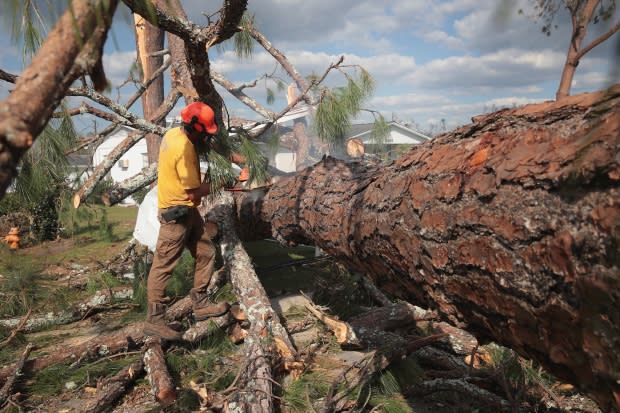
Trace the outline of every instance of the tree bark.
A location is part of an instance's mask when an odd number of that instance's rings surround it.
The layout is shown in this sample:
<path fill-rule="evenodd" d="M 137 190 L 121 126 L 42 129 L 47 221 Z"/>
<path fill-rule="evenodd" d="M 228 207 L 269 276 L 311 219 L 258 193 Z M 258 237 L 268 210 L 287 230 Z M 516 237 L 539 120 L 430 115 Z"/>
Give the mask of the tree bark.
<path fill-rule="evenodd" d="M 436 309 L 444 319 L 475 334 L 478 339 L 496 341 L 541 364 L 555 375 L 576 385 L 606 409 L 620 401 L 620 315 L 616 308 L 620 301 L 618 247 L 620 208 L 620 85 L 606 91 L 573 96 L 560 102 L 551 102 L 502 111 L 477 118 L 473 123 L 418 146 L 389 166 L 375 169 L 360 162 L 346 163 L 329 158 L 295 176 L 278 181 L 266 194 L 256 191 L 238 200 L 239 221 L 246 223 L 244 237 L 265 236 L 264 229 L 270 227 L 272 237 L 287 243 L 314 243 L 354 271 L 369 274 L 381 289 L 422 307 Z"/>
<path fill-rule="evenodd" d="M 230 278 L 234 291 L 240 302 L 240 306 L 250 324 L 247 335 L 244 340 L 244 352 L 246 363 L 238 382 L 239 391 L 235 392 L 228 400 L 228 408 L 230 412 L 273 412 L 272 387 L 274 363 L 282 359 L 284 367 L 295 360 L 297 352 L 280 321 L 278 316 L 271 306 L 269 299 L 252 266 L 251 261 L 238 238 L 234 218 L 234 204 L 232 196 L 226 192 L 213 199 L 213 204 L 208 206 L 212 219 L 218 224 L 221 235 L 220 242 L 225 270 L 230 272 Z"/>
<path fill-rule="evenodd" d="M 160 342 L 154 340 L 150 340 L 147 344 L 148 348 L 144 355 L 144 363 L 148 378 L 154 396 L 157 401 L 164 406 L 172 404 L 177 398 L 175 386 L 167 368 L 164 355 Z"/>

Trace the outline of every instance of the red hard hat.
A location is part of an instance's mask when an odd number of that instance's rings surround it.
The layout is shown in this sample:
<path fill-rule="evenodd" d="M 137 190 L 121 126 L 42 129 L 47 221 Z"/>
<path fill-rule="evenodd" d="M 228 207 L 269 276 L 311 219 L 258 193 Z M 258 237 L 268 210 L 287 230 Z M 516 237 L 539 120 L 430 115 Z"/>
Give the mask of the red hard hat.
<path fill-rule="evenodd" d="M 199 102 L 193 102 L 181 110 L 180 114 L 181 116 L 182 122 L 193 127 L 196 131 L 201 132 L 207 131 L 210 134 L 216 134 L 219 128 L 215 122 L 215 115 L 213 109 L 205 103 Z"/>

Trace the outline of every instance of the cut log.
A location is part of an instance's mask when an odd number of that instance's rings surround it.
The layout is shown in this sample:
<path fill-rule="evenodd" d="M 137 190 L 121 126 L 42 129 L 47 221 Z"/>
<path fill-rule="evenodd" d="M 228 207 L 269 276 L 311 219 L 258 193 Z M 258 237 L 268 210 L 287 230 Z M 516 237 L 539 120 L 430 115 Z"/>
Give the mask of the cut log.
<path fill-rule="evenodd" d="M 97 384 L 97 393 L 94 399 L 87 401 L 85 405 L 81 411 L 86 412 L 98 413 L 103 411 L 107 411 L 119 398 L 123 396 L 130 386 L 143 374 L 144 366 L 142 360 L 137 360 L 114 375 L 104 379 Z"/>
<path fill-rule="evenodd" d="M 229 311 L 223 315 L 218 317 L 214 317 L 207 320 L 197 322 L 183 333 L 183 340 L 192 343 L 196 343 L 210 334 L 213 330 L 215 328 L 225 329 L 237 321 Z"/>
<path fill-rule="evenodd" d="M 555 376 L 574 384 L 607 411 L 620 400 L 620 312 L 616 311 L 620 296 L 617 254 L 620 206 L 620 84 L 600 93 L 576 95 L 565 100 L 500 111 L 480 117 L 476 122 L 419 145 L 389 166 L 373 169 L 360 162 L 347 163 L 328 158 L 293 177 L 281 179 L 266 192 L 247 194 L 238 201 L 239 220 L 252 224 L 244 228 L 245 238 L 270 236 L 289 244 L 315 244 L 353 271 L 371 275 L 379 288 L 407 302 L 438 311 L 443 319 L 474 334 L 481 342 L 494 341 L 540 363 Z"/>
<path fill-rule="evenodd" d="M 163 406 L 167 406 L 173 403 L 176 399 L 175 385 L 169 373 L 167 368 L 163 351 L 161 347 L 161 343 L 157 340 L 149 339 L 147 343 L 147 349 L 144 355 L 144 364 L 148 380 L 151 385 L 152 393 L 157 401 Z"/>
<path fill-rule="evenodd" d="M 408 303 L 399 303 L 384 307 L 375 308 L 353 318 L 346 322 L 327 315 L 315 305 L 309 302 L 305 307 L 329 328 L 335 335 L 337 341 L 341 346 L 351 348 L 374 348 L 381 347 L 382 340 L 395 341 L 396 334 L 391 339 L 383 336 L 391 330 L 400 329 L 414 325 L 417 321 L 428 320 L 437 316 L 433 312 L 416 307 Z"/>

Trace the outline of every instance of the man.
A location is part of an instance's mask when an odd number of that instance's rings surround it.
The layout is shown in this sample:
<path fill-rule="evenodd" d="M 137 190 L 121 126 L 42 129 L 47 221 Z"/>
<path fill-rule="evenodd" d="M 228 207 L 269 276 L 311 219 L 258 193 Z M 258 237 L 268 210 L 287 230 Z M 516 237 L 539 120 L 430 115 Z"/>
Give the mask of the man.
<path fill-rule="evenodd" d="M 228 303 L 213 303 L 208 296 L 206 290 L 214 269 L 215 249 L 197 208 L 202 198 L 210 193 L 210 185 L 200 180 L 199 162 L 196 145 L 209 140 L 218 130 L 213 111 L 209 106 L 201 102 L 193 102 L 181 111 L 182 126 L 170 129 L 164 136 L 161 143 L 158 164 L 158 217 L 161 224 L 153 260 L 147 283 L 147 317 L 144 329 L 146 335 L 155 336 L 169 340 L 181 340 L 182 334 L 168 326 L 165 321 L 166 304 L 170 301 L 165 295 L 165 289 L 171 277 L 171 273 L 178 261 L 186 246 L 195 260 L 194 288 L 190 292 L 195 320 L 203 320 L 225 314 L 229 307 Z"/>

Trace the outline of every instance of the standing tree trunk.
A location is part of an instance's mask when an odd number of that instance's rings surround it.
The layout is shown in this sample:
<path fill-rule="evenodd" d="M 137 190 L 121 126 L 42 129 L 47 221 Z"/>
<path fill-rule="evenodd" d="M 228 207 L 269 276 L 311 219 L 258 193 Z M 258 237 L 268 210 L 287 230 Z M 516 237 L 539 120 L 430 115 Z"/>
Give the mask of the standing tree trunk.
<path fill-rule="evenodd" d="M 560 84 L 556 93 L 556 100 L 560 100 L 569 96 L 574 75 L 581 58 L 591 50 L 608 39 L 620 30 L 620 21 L 615 24 L 584 47 L 582 47 L 582 43 L 586 36 L 588 26 L 595 18 L 595 14 L 597 7 L 604 8 L 601 4 L 601 0 L 585 0 L 574 2 L 566 2 L 565 7 L 570 11 L 572 27 L 571 39 L 568 47 L 566 59 L 560 80 Z"/>
<path fill-rule="evenodd" d="M 163 57 L 161 54 L 153 55 L 154 52 L 160 52 L 164 46 L 164 31 L 152 25 L 141 16 L 134 13 L 134 24 L 136 36 L 136 42 L 137 58 L 140 64 L 143 81 L 150 78 L 154 72 L 158 70 L 163 64 Z M 159 76 L 148 87 L 142 96 L 142 103 L 144 119 L 149 119 L 153 116 L 164 100 L 164 83 L 163 76 Z M 156 134 L 150 133 L 146 135 L 148 164 L 157 163 L 161 137 Z M 159 122 L 160 125 L 165 125 L 165 120 Z"/>
<path fill-rule="evenodd" d="M 561 101 L 496 112 L 476 119 L 474 123 L 418 146 L 389 166 L 369 166 L 327 158 L 293 177 L 278 182 L 262 197 L 260 192 L 253 192 L 238 201 L 238 212 L 248 239 L 252 231 L 270 227 L 272 236 L 287 243 L 313 243 L 355 271 L 369 274 L 384 291 L 423 307 L 435 308 L 442 317 L 475 334 L 480 340 L 494 340 L 540 363 L 556 376 L 575 384 L 607 410 L 620 402 L 620 275 L 619 270 L 620 204 L 620 85 L 607 91 L 574 96 Z"/>

